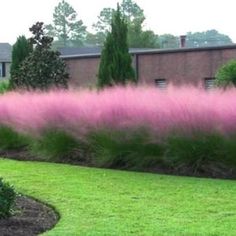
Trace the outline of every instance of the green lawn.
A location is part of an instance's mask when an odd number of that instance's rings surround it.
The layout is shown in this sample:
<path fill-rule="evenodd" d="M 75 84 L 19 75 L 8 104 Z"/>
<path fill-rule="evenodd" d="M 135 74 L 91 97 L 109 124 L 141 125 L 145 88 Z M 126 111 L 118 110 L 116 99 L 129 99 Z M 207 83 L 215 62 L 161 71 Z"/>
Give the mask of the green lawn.
<path fill-rule="evenodd" d="M 43 235 L 65 236 L 90 235 L 134 235 L 161 236 L 184 235 L 188 236 L 199 235 L 236 236 L 236 182 L 233 181 L 180 177 L 100 169 L 82 167 L 48 163 L 22 162 L 0 159 L 0 175 L 7 181 L 13 184 L 19 192 L 32 196 L 55 206 L 62 218 L 54 229 Z"/>

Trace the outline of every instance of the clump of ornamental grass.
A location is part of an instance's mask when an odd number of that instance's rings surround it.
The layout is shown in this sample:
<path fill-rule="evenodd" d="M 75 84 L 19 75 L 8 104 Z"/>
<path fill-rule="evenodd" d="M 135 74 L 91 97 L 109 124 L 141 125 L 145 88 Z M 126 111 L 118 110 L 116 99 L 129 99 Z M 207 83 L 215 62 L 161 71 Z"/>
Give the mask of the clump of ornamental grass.
<path fill-rule="evenodd" d="M 196 133 L 189 136 L 178 134 L 170 135 L 167 139 L 165 150 L 166 150 L 165 155 L 165 159 L 169 164 L 173 168 L 177 170 L 182 170 L 186 169 L 194 173 L 207 172 L 207 168 L 209 168 L 213 165 L 218 166 L 216 165 L 220 163 L 224 163 L 225 153 L 226 155 L 226 150 L 224 146 L 224 137 L 216 133 Z"/>
<path fill-rule="evenodd" d="M 223 151 L 224 149 L 224 154 L 225 154 L 222 160 L 228 167 L 232 169 L 236 169 L 236 134 L 232 134 L 234 135 L 224 137 L 224 139 L 222 143 L 221 142 L 220 147 Z"/>
<path fill-rule="evenodd" d="M 195 88 L 170 88 L 165 91 L 161 91 L 153 87 L 131 87 L 116 87 L 102 90 L 56 91 L 45 93 L 40 92 L 28 93 L 20 93 L 12 92 L 0 96 L 0 124 L 7 125 L 17 133 L 28 133 L 32 138 L 32 143 L 29 148 L 30 152 L 37 156 L 46 160 L 56 160 L 81 159 L 82 154 L 96 165 L 115 168 L 137 169 L 141 170 L 165 164 L 170 168 L 179 171 L 185 169 L 192 173 L 204 171 L 209 171 L 221 165 L 229 169 L 236 168 L 235 164 L 236 116 L 236 89 L 222 90 L 217 89 L 210 92 Z"/>
<path fill-rule="evenodd" d="M 70 160 L 75 158 L 77 153 L 77 159 L 78 157 L 79 144 L 78 140 L 71 135 L 62 130 L 60 130 L 51 128 L 49 129 L 45 129 L 40 136 L 36 137 L 33 138 L 29 147 L 29 152 L 38 159 L 54 161 L 61 161 Z"/>
<path fill-rule="evenodd" d="M 104 128 L 114 129 L 147 127 L 161 137 L 169 134 L 172 130 L 178 128 L 179 132 L 190 133 L 194 130 L 205 132 L 217 131 L 221 133 L 236 133 L 236 129 L 235 125 L 236 115 L 235 104 L 236 90 L 232 89 L 227 91 L 218 90 L 208 93 L 199 89 L 187 88 L 177 89 L 171 88 L 164 92 L 151 87 L 129 87 L 125 88 L 119 87 L 97 91 L 86 90 L 80 91 L 53 91 L 46 93 L 8 93 L 0 97 L 0 123 L 7 124 L 19 130 L 34 132 L 40 132 L 45 127 L 53 126 L 71 132 L 71 130 L 79 136 L 88 133 L 91 129 Z"/>
<path fill-rule="evenodd" d="M 93 160 L 96 166 L 106 167 L 127 169 L 140 170 L 152 167 L 162 163 L 163 148 L 160 143 L 155 142 L 148 132 L 142 128 L 137 130 L 101 130 L 94 132 L 89 135 L 89 143 L 91 147 L 91 151 L 93 154 Z"/>
<path fill-rule="evenodd" d="M 0 151 L 17 150 L 19 150 L 27 146 L 29 142 L 28 136 L 21 134 L 12 128 L 11 127 L 2 125 L 1 127 L 0 125 Z"/>

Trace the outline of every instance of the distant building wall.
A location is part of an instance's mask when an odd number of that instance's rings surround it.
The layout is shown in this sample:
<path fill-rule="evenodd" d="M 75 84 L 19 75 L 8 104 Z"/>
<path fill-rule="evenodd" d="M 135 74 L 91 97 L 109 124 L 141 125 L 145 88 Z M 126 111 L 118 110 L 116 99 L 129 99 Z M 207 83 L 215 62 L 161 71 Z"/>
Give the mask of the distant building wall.
<path fill-rule="evenodd" d="M 98 73 L 100 61 L 100 56 L 93 56 L 89 57 L 85 56 L 87 57 L 64 58 L 64 59 L 66 63 L 67 69 L 69 73 L 70 77 L 70 84 L 71 86 L 82 87 L 92 87 L 96 85 L 97 83 L 98 77 Z M 135 58 L 133 58 L 133 66 L 135 69 L 136 63 Z"/>
<path fill-rule="evenodd" d="M 67 59 L 65 60 L 70 77 L 70 85 L 73 86 L 78 86 L 82 87 L 95 86 L 97 83 L 97 77 L 100 59 L 99 57 L 94 57 L 96 58 L 90 57 L 83 57 L 81 58 L 77 58 Z"/>
<path fill-rule="evenodd" d="M 138 72 L 139 82 L 147 84 L 153 84 L 156 79 L 166 79 L 167 82 L 176 85 L 190 84 L 193 85 L 203 85 L 206 78 L 211 78 L 215 77 L 216 72 L 218 68 L 228 61 L 232 59 L 236 59 L 236 48 L 229 48 L 231 49 L 199 50 L 176 52 L 170 52 L 154 54 L 146 54 L 138 55 Z"/>
<path fill-rule="evenodd" d="M 226 46 L 203 48 L 193 48 L 195 49 L 186 48 L 167 50 L 162 50 L 144 51 L 133 54 L 133 65 L 137 75 L 139 83 L 154 85 L 156 80 L 165 79 L 169 83 L 176 85 L 182 85 L 187 84 L 203 86 L 206 78 L 213 78 L 218 68 L 231 59 L 236 59 L 236 48 L 235 44 L 230 46 Z M 71 85 L 84 87 L 89 86 L 95 86 L 97 82 L 97 77 L 100 59 L 100 56 L 96 55 L 94 56 L 90 55 L 89 57 L 74 56 L 73 58 L 68 57 L 64 59 L 67 65 L 71 80 Z"/>

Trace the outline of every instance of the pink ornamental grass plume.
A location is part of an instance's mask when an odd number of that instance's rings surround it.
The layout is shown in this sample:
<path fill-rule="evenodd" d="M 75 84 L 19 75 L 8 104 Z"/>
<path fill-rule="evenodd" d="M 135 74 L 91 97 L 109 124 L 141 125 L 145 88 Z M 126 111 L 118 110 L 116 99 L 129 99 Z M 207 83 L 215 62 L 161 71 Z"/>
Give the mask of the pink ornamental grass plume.
<path fill-rule="evenodd" d="M 122 129 L 143 127 L 147 127 L 155 134 L 160 137 L 167 135 L 174 130 L 187 134 L 190 134 L 195 131 L 210 132 L 220 132 L 224 134 L 236 133 L 236 89 L 226 90 L 228 91 L 216 90 L 209 92 L 200 89 L 188 87 L 182 88 L 176 88 L 172 87 L 165 91 L 161 91 L 154 87 L 115 87 L 99 91 L 94 90 L 66 91 L 54 91 L 46 93 L 16 93 L 12 92 L 0 96 L 0 123 L 12 126 L 20 131 L 35 132 L 39 132 L 46 127 L 52 127 L 61 128 L 78 135 L 86 134 L 89 130 L 105 128 L 114 129 Z"/>

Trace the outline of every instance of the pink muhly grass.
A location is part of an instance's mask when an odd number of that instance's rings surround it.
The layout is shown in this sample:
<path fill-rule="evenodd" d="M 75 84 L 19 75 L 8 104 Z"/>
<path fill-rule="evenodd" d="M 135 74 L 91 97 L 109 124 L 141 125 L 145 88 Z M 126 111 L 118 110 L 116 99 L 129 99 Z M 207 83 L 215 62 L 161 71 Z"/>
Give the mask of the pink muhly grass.
<path fill-rule="evenodd" d="M 190 134 L 195 131 L 202 132 L 220 132 L 224 134 L 236 133 L 236 89 L 232 89 L 227 91 L 217 90 L 209 92 L 199 89 L 189 87 L 181 88 L 176 88 L 172 87 L 165 91 L 161 91 L 154 87 L 116 87 L 100 91 L 92 90 L 71 91 L 54 91 L 46 93 L 15 93 L 13 92 L 0 96 L 0 123 L 12 126 L 20 131 L 29 132 L 40 132 L 44 127 L 61 128 L 78 135 L 86 134 L 89 130 L 105 128 L 112 129 L 122 129 L 144 127 L 148 128 L 155 134 L 160 137 L 174 131 Z"/>

